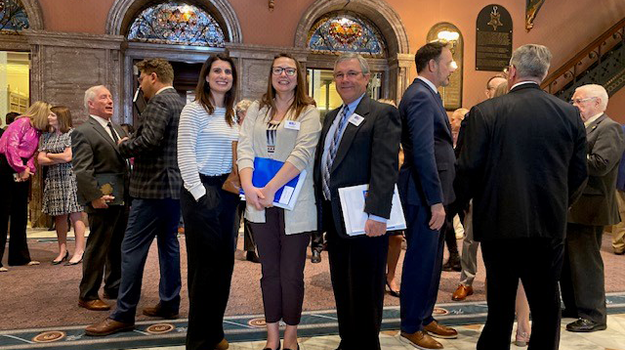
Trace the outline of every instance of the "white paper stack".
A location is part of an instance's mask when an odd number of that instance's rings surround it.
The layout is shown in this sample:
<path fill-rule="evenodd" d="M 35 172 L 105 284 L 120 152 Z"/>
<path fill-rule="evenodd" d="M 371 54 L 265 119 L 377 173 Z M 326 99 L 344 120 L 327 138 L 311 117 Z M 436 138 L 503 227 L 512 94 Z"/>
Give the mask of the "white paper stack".
<path fill-rule="evenodd" d="M 365 223 L 368 218 L 368 214 L 364 212 L 366 195 L 368 190 L 368 184 L 342 188 L 338 189 L 343 215 L 347 235 L 354 236 L 365 234 Z M 399 196 L 397 185 L 395 185 L 392 201 L 391 213 L 390 218 L 387 222 L 387 231 L 399 230 L 406 229 L 406 223 Z"/>

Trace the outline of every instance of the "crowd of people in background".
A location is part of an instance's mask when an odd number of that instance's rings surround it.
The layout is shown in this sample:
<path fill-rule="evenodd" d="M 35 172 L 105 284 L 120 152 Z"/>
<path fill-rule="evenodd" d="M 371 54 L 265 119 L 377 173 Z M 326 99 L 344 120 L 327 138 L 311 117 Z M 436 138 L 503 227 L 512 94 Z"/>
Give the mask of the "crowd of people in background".
<path fill-rule="evenodd" d="M 430 42 L 414 55 L 418 76 L 406 91 L 397 108 L 392 100 L 374 101 L 366 91 L 372 75 L 366 60 L 358 54 L 341 54 L 334 66 L 334 79 L 342 104 L 321 120 L 315 101 L 307 95 L 305 71 L 295 57 L 284 52 L 275 56 L 268 71 L 266 92 L 259 101 L 237 100 L 236 90 L 239 78 L 234 60 L 225 54 L 212 54 L 202 66 L 193 102 L 186 104 L 173 86 L 174 72 L 169 61 L 149 58 L 137 64 L 139 85 L 148 102 L 136 126 L 114 123 L 113 97 L 105 85 L 90 87 L 83 96 L 88 119 L 74 129 L 69 108 L 37 101 L 23 115 L 7 114 L 8 129 L 0 131 L 0 183 L 5 194 L 0 199 L 0 273 L 9 271 L 2 263 L 10 218 L 9 266 L 41 264 L 30 257 L 26 236 L 29 183 L 39 164 L 45 173 L 42 212 L 54 218 L 59 250 L 51 264 L 83 265 L 77 305 L 88 310 L 105 311 L 112 308 L 104 299 L 117 300 L 111 315 L 85 329 L 86 335 L 101 336 L 134 329 L 144 270 L 150 245 L 157 240 L 160 272 L 158 304 L 141 310 L 144 315 L 172 319 L 179 317 L 181 278 L 178 226 L 182 214 L 186 247 L 189 308 L 186 349 L 228 349 L 222 322 L 229 297 L 238 232 L 243 219 L 245 259 L 262 265 L 261 287 L 267 334 L 265 350 L 299 350 L 298 330 L 303 308 L 306 249 L 311 244 L 313 264 L 321 261 L 321 249 L 327 249 L 341 341 L 338 350 L 378 350 L 385 288 L 401 302 L 401 340 L 419 349 L 443 349 L 435 338 L 456 338 L 459 332 L 438 322 L 433 315 L 442 271 L 460 271 L 459 285 L 450 298 L 460 302 L 473 294 L 480 242 L 486 268 L 488 316 L 477 349 L 509 349 L 515 317 L 518 322 L 514 344 L 532 349 L 558 349 L 561 317 L 577 318 L 565 327 L 572 332 L 600 331 L 607 328 L 604 270 L 600 251 L 604 226 L 615 225 L 613 245 L 616 254 L 624 254 L 622 215 L 625 211 L 624 128 L 604 114 L 609 98 L 603 86 L 591 84 L 578 87 L 569 104 L 539 89 L 550 65 L 551 54 L 545 46 L 529 44 L 514 50 L 508 69 L 486 81 L 486 100 L 470 109 L 457 109 L 449 118 L 438 90 L 447 85 L 456 68 L 447 42 Z M 367 184 L 365 235 L 353 236 L 346 232 L 338 189 Z M 303 183 L 296 203 L 291 210 L 274 206 L 274 196 L 284 185 L 301 174 Z M 406 230 L 386 232 L 396 183 L 407 225 Z M 283 163 L 266 185 L 254 181 L 259 158 Z M 406 247 L 400 284 L 397 269 L 404 238 Z M 71 223 L 76 242 L 72 255 L 66 243 Z M 88 217 L 89 237 L 85 242 L 85 212 Z M 448 245 L 449 259 L 443 264 L 444 246 Z M 282 341 L 279 322 L 286 323 Z M 456 239 L 463 238 L 461 254 Z"/>

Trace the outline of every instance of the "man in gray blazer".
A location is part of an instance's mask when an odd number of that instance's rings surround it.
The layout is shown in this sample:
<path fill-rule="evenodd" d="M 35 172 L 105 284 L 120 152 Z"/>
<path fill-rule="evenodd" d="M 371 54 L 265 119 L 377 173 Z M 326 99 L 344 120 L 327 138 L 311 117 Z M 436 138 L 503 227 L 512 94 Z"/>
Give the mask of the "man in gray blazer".
<path fill-rule="evenodd" d="M 72 162 L 77 181 L 78 200 L 84 205 L 89 217 L 90 234 L 87 241 L 83 265 L 83 275 L 80 286 L 79 306 L 94 311 L 110 310 L 110 306 L 100 299 L 98 292 L 104 275 L 104 298 L 116 298 L 119 290 L 121 275 L 121 244 L 127 221 L 127 214 L 124 199 L 126 193 L 124 184 L 128 174 L 127 163 L 117 147 L 117 141 L 127 135 L 120 126 L 110 121 L 113 114 L 113 101 L 110 91 L 104 86 L 100 85 L 89 88 L 85 93 L 84 104 L 90 115 L 86 122 L 76 128 L 72 133 Z"/>
<path fill-rule="evenodd" d="M 580 198 L 569 210 L 565 251 L 565 260 L 561 285 L 565 306 L 564 317 L 579 317 L 577 321 L 567 324 L 567 330 L 574 332 L 590 332 L 606 329 L 606 307 L 603 260 L 600 254 L 603 230 L 606 225 L 612 225 L 620 222 L 615 190 L 620 160 L 625 146 L 623 132 L 619 124 L 608 117 L 604 112 L 607 108 L 608 94 L 601 85 L 589 84 L 577 88 L 571 101 L 579 109 L 586 128 L 588 147 L 587 161 L 589 178 Z"/>
<path fill-rule="evenodd" d="M 177 133 L 181 111 L 184 106 L 184 101 L 172 86 L 174 74 L 171 64 L 163 59 L 150 59 L 138 63 L 140 86 L 149 102 L 141 114 L 141 119 L 137 130 L 130 139 L 126 138 L 119 140 L 119 151 L 126 158 L 134 157 L 134 166 L 130 183 L 130 194 L 132 201 L 128 225 L 122 245 L 122 277 L 116 309 L 107 319 L 86 328 L 86 335 L 106 335 L 134 328 L 136 310 L 141 294 L 141 281 L 149 249 L 156 236 L 158 244 L 160 270 L 159 293 L 160 302 L 156 306 L 143 309 L 143 315 L 170 319 L 178 317 L 180 301 L 181 278 L 179 244 L 177 237 L 177 226 L 179 222 L 180 206 L 181 177 L 177 162 Z"/>

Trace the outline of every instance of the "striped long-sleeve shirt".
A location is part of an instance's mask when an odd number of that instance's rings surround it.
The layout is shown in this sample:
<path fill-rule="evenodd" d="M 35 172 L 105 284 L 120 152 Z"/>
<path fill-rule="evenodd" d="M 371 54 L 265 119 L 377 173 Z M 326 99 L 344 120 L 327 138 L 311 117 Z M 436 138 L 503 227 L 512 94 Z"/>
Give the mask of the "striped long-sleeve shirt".
<path fill-rule="evenodd" d="M 232 170 L 232 142 L 238 139 L 239 129 L 238 125 L 229 126 L 225 120 L 225 108 L 216 108 L 213 114 L 209 115 L 199 103 L 193 102 L 184 107 L 181 114 L 178 132 L 178 163 L 185 188 L 193 195 L 196 200 L 202 197 L 206 192 L 200 180 L 199 174 L 211 176 L 226 174 Z"/>

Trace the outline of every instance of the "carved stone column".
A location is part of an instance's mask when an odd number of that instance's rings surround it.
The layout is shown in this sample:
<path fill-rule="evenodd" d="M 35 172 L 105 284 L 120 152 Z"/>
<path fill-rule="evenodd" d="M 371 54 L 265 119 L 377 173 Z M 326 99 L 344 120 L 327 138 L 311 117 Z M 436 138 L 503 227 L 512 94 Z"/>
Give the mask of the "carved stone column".
<path fill-rule="evenodd" d="M 389 97 L 398 103 L 406 89 L 407 89 L 411 82 L 409 79 L 410 71 L 414 65 L 414 54 L 398 54 L 394 57 L 389 59 L 389 86 L 393 86 L 397 87 L 392 92 L 393 94 Z"/>

